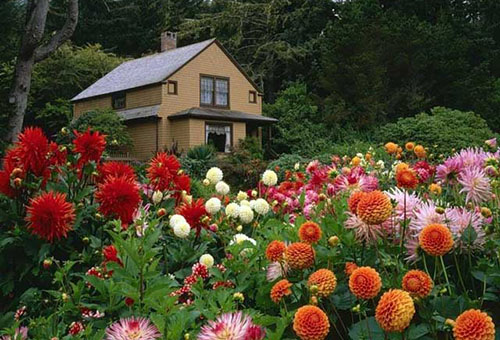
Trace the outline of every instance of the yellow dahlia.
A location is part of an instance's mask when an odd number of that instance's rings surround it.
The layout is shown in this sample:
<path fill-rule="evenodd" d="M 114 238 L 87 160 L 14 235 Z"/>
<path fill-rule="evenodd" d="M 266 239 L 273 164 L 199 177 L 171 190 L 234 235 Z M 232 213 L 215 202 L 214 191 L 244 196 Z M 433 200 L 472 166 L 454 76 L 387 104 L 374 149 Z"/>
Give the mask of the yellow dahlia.
<path fill-rule="evenodd" d="M 403 332 L 409 325 L 415 313 L 415 309 L 413 301 L 409 293 L 398 289 L 393 289 L 383 294 L 376 308 L 375 318 L 383 330 L 387 332 Z"/>

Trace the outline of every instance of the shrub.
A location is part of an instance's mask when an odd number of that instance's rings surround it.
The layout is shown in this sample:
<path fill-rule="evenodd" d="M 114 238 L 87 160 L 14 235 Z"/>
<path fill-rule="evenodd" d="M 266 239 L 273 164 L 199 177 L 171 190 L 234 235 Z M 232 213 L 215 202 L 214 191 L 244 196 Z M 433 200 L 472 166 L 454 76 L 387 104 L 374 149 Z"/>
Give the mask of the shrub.
<path fill-rule="evenodd" d="M 69 127 L 71 131 L 75 130 L 83 132 L 90 128 L 94 131 L 98 131 L 106 135 L 107 149 L 109 151 L 114 151 L 123 148 L 129 148 L 133 145 L 131 137 L 122 121 L 115 111 L 108 109 L 99 109 L 90 111 L 83 114 L 71 123 Z"/>
<path fill-rule="evenodd" d="M 410 118 L 399 119 L 396 123 L 391 123 L 384 126 L 380 129 L 376 136 L 379 142 L 384 143 L 388 141 L 392 141 L 402 145 L 409 140 L 430 147 L 434 147 L 437 153 L 448 154 L 452 153 L 452 149 L 459 149 L 463 148 L 483 145 L 485 140 L 492 137 L 493 133 L 489 128 L 485 120 L 473 112 L 465 112 L 442 107 L 436 107 L 431 110 L 430 114 L 426 113 L 422 113 Z"/>
<path fill-rule="evenodd" d="M 215 165 L 216 159 L 216 152 L 215 148 L 211 145 L 200 145 L 192 148 L 188 150 L 187 154 L 181 158 L 182 167 L 186 170 L 188 174 L 195 178 L 200 179 L 204 178 L 207 170 L 211 167 Z"/>

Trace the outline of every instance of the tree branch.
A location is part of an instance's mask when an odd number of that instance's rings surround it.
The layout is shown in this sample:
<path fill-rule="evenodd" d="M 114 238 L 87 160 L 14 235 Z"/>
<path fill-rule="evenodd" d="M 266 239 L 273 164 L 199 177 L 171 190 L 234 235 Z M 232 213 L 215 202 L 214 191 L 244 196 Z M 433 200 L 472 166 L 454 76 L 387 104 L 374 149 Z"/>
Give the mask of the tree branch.
<path fill-rule="evenodd" d="M 38 62 L 46 58 L 66 41 L 71 37 L 75 30 L 77 25 L 79 8 L 78 4 L 78 0 L 69 0 L 67 15 L 66 20 L 62 28 L 53 35 L 49 41 L 45 45 L 40 46 L 36 49 L 34 54 L 35 62 Z"/>

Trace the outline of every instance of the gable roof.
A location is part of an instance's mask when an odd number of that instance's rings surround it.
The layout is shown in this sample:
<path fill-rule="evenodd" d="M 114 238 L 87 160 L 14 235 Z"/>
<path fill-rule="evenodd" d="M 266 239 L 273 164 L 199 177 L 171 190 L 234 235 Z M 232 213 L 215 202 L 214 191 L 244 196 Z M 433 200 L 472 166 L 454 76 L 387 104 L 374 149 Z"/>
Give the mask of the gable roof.
<path fill-rule="evenodd" d="M 261 92 L 258 87 L 235 60 L 216 39 L 210 39 L 205 41 L 144 57 L 122 63 L 110 72 L 73 98 L 70 101 L 77 101 L 89 98 L 159 83 L 170 77 L 215 42 L 218 46 L 255 88 Z"/>

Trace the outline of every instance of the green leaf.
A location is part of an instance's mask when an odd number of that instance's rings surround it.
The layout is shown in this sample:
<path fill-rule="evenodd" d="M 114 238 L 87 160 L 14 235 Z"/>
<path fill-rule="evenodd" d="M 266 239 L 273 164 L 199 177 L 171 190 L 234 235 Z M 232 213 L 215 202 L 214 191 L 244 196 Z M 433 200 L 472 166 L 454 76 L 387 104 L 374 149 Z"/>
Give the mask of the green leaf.
<path fill-rule="evenodd" d="M 379 326 L 374 317 L 370 317 L 360 321 L 352 326 L 349 332 L 349 337 L 353 340 L 384 340 L 384 332 Z"/>
<path fill-rule="evenodd" d="M 469 225 L 463 232 L 461 236 L 461 240 L 467 245 L 472 245 L 477 238 L 477 233 L 473 227 L 471 226 L 473 225 Z"/>

